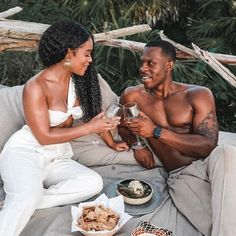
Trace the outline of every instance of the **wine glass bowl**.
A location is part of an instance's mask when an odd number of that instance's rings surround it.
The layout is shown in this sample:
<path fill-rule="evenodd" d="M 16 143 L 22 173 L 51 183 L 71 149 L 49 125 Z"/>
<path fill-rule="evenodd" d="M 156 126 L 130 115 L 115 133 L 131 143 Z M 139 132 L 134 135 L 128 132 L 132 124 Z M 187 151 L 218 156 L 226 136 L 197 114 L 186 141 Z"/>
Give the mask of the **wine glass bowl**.
<path fill-rule="evenodd" d="M 124 121 L 127 123 L 132 123 L 132 119 L 136 118 L 140 118 L 140 111 L 136 102 L 128 102 L 130 103 L 126 103 L 123 107 L 123 109 Z M 132 149 L 141 149 L 145 147 L 146 147 L 147 143 L 143 140 L 137 135 L 136 136 L 137 142 L 132 145 Z"/>
<path fill-rule="evenodd" d="M 111 103 L 106 109 L 104 113 L 104 117 L 109 119 L 112 118 L 116 117 L 120 119 L 122 117 L 123 113 L 123 106 L 121 104 L 117 103 Z"/>
<path fill-rule="evenodd" d="M 131 119 L 136 118 L 139 116 L 139 109 L 137 103 L 133 102 L 130 102 L 125 104 L 123 109 L 124 111 L 124 119 L 129 122 Z"/>
<path fill-rule="evenodd" d="M 107 123 L 111 123 L 115 126 L 117 126 L 118 125 L 120 120 L 123 115 L 123 106 L 118 103 L 111 103 L 105 110 L 103 114 L 103 118 Z M 97 145 L 99 144 L 101 140 L 101 136 L 97 134 L 93 133 L 95 134 L 90 134 L 91 138 L 90 137 L 90 141 L 93 145 Z"/>

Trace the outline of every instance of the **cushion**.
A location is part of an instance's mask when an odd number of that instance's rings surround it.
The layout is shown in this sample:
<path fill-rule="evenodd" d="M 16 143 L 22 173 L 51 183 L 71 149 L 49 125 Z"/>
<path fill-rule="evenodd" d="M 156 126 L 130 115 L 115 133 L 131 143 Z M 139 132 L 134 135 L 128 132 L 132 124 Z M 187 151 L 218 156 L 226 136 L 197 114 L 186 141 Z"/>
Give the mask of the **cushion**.
<path fill-rule="evenodd" d="M 13 87 L 7 87 L 0 89 L 0 128 L 1 132 L 0 139 L 0 153 L 2 150 L 4 145 L 10 136 L 16 131 L 22 127 L 25 123 L 24 119 L 24 115 L 22 103 L 22 96 L 23 86 L 17 86 Z"/>
<path fill-rule="evenodd" d="M 131 150 L 123 152 L 119 152 L 112 149 L 106 145 L 99 135 L 95 134 L 90 134 L 92 135 L 87 135 L 77 139 L 71 142 L 72 147 L 74 154 L 72 158 L 73 159 L 84 165 L 92 167 L 93 166 L 99 166 L 115 164 L 117 164 L 138 165 L 137 161 L 135 159 L 133 154 L 133 150 Z"/>
<path fill-rule="evenodd" d="M 105 110 L 110 104 L 111 103 L 115 102 L 119 102 L 119 98 L 112 90 L 108 84 L 102 77 L 99 73 L 98 75 L 99 83 L 101 89 L 102 101 L 102 109 Z"/>
<path fill-rule="evenodd" d="M 221 145 L 226 144 L 236 146 L 236 133 L 228 132 L 220 131 L 219 134 L 218 145 Z"/>
<path fill-rule="evenodd" d="M 0 143 L 0 152 L 1 152 L 5 143 L 12 134 L 16 131 L 21 128 L 24 123 L 24 116 L 22 102 L 21 96 L 22 97 L 23 86 L 16 86 L 14 87 L 5 87 L 0 89 Z M 3 183 L 1 177 L 0 178 L 0 202 L 5 198 L 5 194 L 2 188 Z"/>

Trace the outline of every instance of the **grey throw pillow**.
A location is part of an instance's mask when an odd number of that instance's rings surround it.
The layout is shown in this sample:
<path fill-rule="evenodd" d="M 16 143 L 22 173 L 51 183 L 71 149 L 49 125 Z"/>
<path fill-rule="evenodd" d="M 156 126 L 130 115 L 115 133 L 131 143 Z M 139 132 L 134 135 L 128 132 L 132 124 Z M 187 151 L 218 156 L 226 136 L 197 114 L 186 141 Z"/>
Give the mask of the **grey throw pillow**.
<path fill-rule="evenodd" d="M 16 86 L 14 87 L 5 87 L 0 89 L 0 143 L 0 152 L 1 152 L 4 146 L 4 145 L 8 139 L 12 134 L 23 126 L 25 122 L 24 120 L 24 116 L 22 102 L 22 96 L 23 86 Z M 0 202 L 4 199 L 5 195 L 5 194 L 2 188 L 3 183 L 2 182 L 1 175 L 0 178 Z"/>
<path fill-rule="evenodd" d="M 21 128 L 25 123 L 23 106 L 22 101 L 22 96 L 24 85 L 19 86 L 9 87 L 4 87 L 0 89 L 0 115 L 1 113 L 0 120 L 0 153 L 2 150 L 4 145 L 9 138 L 13 133 Z M 38 76 L 38 75 L 43 72 L 41 70 L 40 72 L 33 76 L 32 79 Z"/>
<path fill-rule="evenodd" d="M 220 131 L 219 134 L 218 145 L 224 145 L 224 144 L 236 146 L 236 133 L 228 132 Z"/>
<path fill-rule="evenodd" d="M 23 86 L 17 86 L 13 87 L 7 87 L 0 89 L 0 115 L 1 113 L 0 120 L 0 153 L 2 150 L 4 145 L 9 138 L 13 133 L 21 128 L 25 123 L 24 119 L 24 115 L 22 103 L 22 98 Z"/>

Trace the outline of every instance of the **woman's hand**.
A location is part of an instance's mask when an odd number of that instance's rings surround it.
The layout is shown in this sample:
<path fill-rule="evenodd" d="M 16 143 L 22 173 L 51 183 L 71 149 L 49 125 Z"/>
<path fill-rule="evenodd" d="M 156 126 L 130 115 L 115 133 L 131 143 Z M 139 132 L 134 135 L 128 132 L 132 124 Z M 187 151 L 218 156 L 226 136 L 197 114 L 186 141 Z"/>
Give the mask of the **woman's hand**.
<path fill-rule="evenodd" d="M 107 119 L 109 118 L 104 118 L 104 112 L 102 112 L 100 113 L 89 121 L 88 123 L 87 121 L 88 128 L 91 134 L 92 133 L 100 133 L 111 130 L 115 128 L 116 128 L 119 123 L 119 119 L 117 118 L 113 118 Z"/>

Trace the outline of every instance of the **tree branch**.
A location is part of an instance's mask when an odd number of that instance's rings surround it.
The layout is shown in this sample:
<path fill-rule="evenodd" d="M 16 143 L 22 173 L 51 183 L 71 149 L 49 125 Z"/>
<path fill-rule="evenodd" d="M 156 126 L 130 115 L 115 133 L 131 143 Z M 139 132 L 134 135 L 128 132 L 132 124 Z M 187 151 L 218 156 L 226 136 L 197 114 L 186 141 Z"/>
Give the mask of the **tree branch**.
<path fill-rule="evenodd" d="M 194 47 L 195 54 L 197 57 L 201 59 L 210 66 L 219 74 L 227 81 L 233 86 L 236 87 L 236 77 L 224 66 L 214 57 L 207 51 L 200 49 L 199 47 L 192 43 L 193 49 Z"/>
<path fill-rule="evenodd" d="M 51 25 L 45 24 L 41 24 L 32 22 L 28 22 L 12 20 L 5 20 L 0 19 L 0 51 L 8 51 L 12 50 L 17 51 L 31 51 L 36 50 L 39 41 L 43 32 Z M 125 42 L 125 40 L 121 40 L 111 39 L 114 38 L 130 35 L 151 30 L 150 25 L 138 25 L 136 26 L 128 27 L 107 32 L 103 33 L 94 34 L 94 38 L 96 43 L 100 44 L 117 47 L 123 47 L 127 49 L 133 50 L 137 50 L 141 51 L 145 45 L 142 43 L 131 41 Z"/>
<path fill-rule="evenodd" d="M 6 18 L 13 15 L 18 13 L 19 12 L 23 10 L 21 7 L 16 6 L 16 7 L 9 9 L 6 11 L 0 13 L 0 18 Z"/>
<path fill-rule="evenodd" d="M 95 41 L 106 40 L 112 39 L 116 38 L 121 37 L 132 35 L 138 33 L 146 32 L 147 31 L 151 31 L 151 27 L 147 24 L 142 24 L 144 25 L 137 25 L 120 29 L 110 31 L 102 33 L 94 34 Z"/>
<path fill-rule="evenodd" d="M 169 42 L 176 47 L 177 50 L 177 56 L 179 58 L 183 58 L 187 59 L 194 58 L 198 58 L 198 56 L 195 51 L 184 46 L 170 39 L 165 35 L 164 35 L 163 31 L 159 31 L 161 32 L 159 33 L 161 38 L 162 39 Z M 209 54 L 222 63 L 232 65 L 236 65 L 236 56 L 230 55 L 221 54 L 215 53 L 209 53 L 208 51 Z M 178 54 L 178 53 L 182 53 L 180 54 Z"/>
<path fill-rule="evenodd" d="M 137 42 L 128 40 L 116 39 L 111 39 L 107 40 L 101 40 L 97 41 L 97 43 L 102 45 L 121 48 L 127 49 L 133 51 L 138 51 L 142 52 L 144 48 L 145 44 L 146 43 Z"/>

